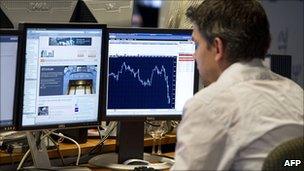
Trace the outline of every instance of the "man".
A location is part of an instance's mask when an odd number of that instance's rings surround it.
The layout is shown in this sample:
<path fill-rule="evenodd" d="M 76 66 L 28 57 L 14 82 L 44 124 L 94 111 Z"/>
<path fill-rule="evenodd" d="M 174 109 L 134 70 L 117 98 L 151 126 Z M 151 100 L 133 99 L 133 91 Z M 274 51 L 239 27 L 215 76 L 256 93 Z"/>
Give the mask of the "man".
<path fill-rule="evenodd" d="M 206 88 L 200 91 L 186 103 L 182 120 L 177 131 L 176 162 L 171 170 L 261 170 L 263 162 L 269 152 L 282 142 L 296 137 L 303 136 L 303 89 L 295 83 L 270 71 L 261 64 L 270 44 L 270 36 L 268 20 L 264 10 L 259 2 L 255 0 L 205 0 L 196 8 L 189 8 L 187 15 L 194 24 L 193 39 L 197 46 L 194 56 L 201 77 Z"/>

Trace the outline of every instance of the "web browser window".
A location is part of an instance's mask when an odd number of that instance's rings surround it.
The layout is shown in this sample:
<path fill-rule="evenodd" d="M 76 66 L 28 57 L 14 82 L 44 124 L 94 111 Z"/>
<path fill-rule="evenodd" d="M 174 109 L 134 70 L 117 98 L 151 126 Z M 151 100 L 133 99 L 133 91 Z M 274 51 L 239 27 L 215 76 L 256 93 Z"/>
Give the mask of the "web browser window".
<path fill-rule="evenodd" d="M 110 32 L 109 35 L 108 89 L 107 112 L 107 116 L 115 116 L 166 115 L 181 115 L 183 107 L 186 101 L 193 96 L 194 92 L 195 66 L 195 62 L 193 56 L 195 49 L 195 45 L 191 37 L 191 32 L 187 33 L 140 33 Z"/>
<path fill-rule="evenodd" d="M 23 109 L 22 126 L 62 124 L 87 122 L 91 122 L 97 121 L 98 117 L 99 90 L 100 78 L 101 56 L 102 30 L 98 29 L 61 29 L 49 28 L 45 29 L 39 28 L 28 28 L 26 39 L 26 56 L 24 86 Z"/>
<path fill-rule="evenodd" d="M 15 84 L 16 64 L 17 56 L 18 40 L 18 36 L 9 36 L 3 35 L 1 36 L 0 37 L 0 126 L 8 126 L 12 125 L 13 115 L 14 93 Z"/>

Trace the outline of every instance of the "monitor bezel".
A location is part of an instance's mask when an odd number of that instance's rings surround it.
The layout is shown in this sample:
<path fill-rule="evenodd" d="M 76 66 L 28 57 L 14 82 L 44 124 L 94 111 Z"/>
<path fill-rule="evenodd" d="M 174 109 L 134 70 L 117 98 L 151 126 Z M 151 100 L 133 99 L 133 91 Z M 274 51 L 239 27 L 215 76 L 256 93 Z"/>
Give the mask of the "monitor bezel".
<path fill-rule="evenodd" d="M 19 51 L 20 51 L 19 46 L 19 42 L 21 38 L 21 34 L 20 30 L 12 29 L 0 29 L 0 36 L 17 36 L 18 38 L 16 57 L 16 66 L 15 71 L 16 69 L 15 80 L 14 95 L 13 107 L 13 111 L 12 115 L 13 115 L 12 119 L 12 123 L 11 125 L 3 126 L 5 125 L 0 125 L 0 131 L 12 131 L 16 129 L 17 119 L 17 117 L 15 111 L 15 100 L 17 95 L 16 91 L 18 90 L 16 82 L 17 80 L 17 63 Z"/>
<path fill-rule="evenodd" d="M 18 61 L 18 67 L 19 71 L 18 80 L 19 91 L 18 92 L 19 97 L 16 99 L 18 100 L 16 109 L 16 113 L 18 113 L 17 121 L 17 130 L 31 130 L 54 129 L 62 129 L 84 127 L 90 127 L 100 125 L 101 121 L 101 113 L 106 112 L 105 103 L 106 98 L 106 94 L 102 93 L 106 88 L 107 84 L 106 82 L 107 60 L 106 56 L 108 47 L 107 42 L 107 27 L 105 24 L 85 23 L 20 23 L 19 28 L 22 32 L 20 47 L 20 52 Z M 99 103 L 97 117 L 97 121 L 85 122 L 81 122 L 62 124 L 53 124 L 37 125 L 23 126 L 22 123 L 23 102 L 24 86 L 25 57 L 26 45 L 27 29 L 31 28 L 43 28 L 76 29 L 102 29 L 102 40 L 100 68 L 100 84 L 99 91 L 100 89 L 99 98 Z"/>
<path fill-rule="evenodd" d="M 181 120 L 183 114 L 179 115 L 169 115 L 165 114 L 147 115 L 138 115 L 140 116 L 134 115 L 123 115 L 111 116 L 107 115 L 107 112 L 106 112 L 102 114 L 102 120 L 109 121 L 137 121 L 158 120 Z M 112 28 L 108 28 L 108 37 L 109 35 L 110 37 L 110 33 L 158 33 L 162 34 L 163 33 L 176 34 L 180 34 L 184 33 L 192 35 L 192 30 L 190 29 L 178 29 L 158 28 L 135 28 L 115 27 L 110 27 Z M 196 64 L 196 62 L 195 61 L 194 76 L 194 82 L 193 95 L 198 91 L 199 75 Z M 108 63 L 109 61 L 109 54 L 107 53 Z M 106 103 L 106 109 L 107 111 L 107 107 L 108 103 Z M 109 36 L 107 39 L 108 41 L 110 40 Z M 107 86 L 107 93 L 108 91 L 108 84 Z M 107 75 L 109 71 L 110 70 L 107 70 Z M 109 63 L 106 64 L 109 65 Z M 107 68 L 109 68 L 108 65 Z"/>

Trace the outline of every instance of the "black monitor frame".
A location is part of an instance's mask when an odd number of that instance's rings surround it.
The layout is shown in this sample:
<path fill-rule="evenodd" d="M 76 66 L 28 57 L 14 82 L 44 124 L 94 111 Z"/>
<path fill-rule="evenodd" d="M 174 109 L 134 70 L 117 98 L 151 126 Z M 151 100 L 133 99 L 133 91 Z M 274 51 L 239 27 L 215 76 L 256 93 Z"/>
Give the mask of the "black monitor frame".
<path fill-rule="evenodd" d="M 17 130 L 34 130 L 58 128 L 61 129 L 66 128 L 89 127 L 95 126 L 100 124 L 101 120 L 101 113 L 106 112 L 105 104 L 106 100 L 106 95 L 103 90 L 106 90 L 107 83 L 106 82 L 107 60 L 106 56 L 107 52 L 107 36 L 107 29 L 106 25 L 102 24 L 86 23 L 20 23 L 18 28 L 22 31 L 21 42 L 19 45 L 20 53 L 18 56 L 18 62 L 17 66 L 19 73 L 17 81 L 18 89 L 18 98 L 16 98 L 16 102 L 15 113 L 18 114 L 17 121 Z M 102 41 L 101 56 L 100 73 L 101 71 L 100 78 L 100 88 L 99 99 L 98 116 L 97 121 L 89 122 L 84 122 L 63 124 L 59 124 L 30 126 L 22 126 L 22 118 L 24 86 L 25 68 L 26 39 L 27 35 L 27 28 L 56 28 L 65 29 L 63 28 L 70 29 L 102 29 Z"/>
<path fill-rule="evenodd" d="M 20 30 L 6 29 L 0 29 L 0 36 L 17 36 L 18 38 L 18 44 L 16 54 L 16 62 L 18 59 L 19 58 L 18 55 L 20 50 L 19 47 L 21 37 L 21 33 Z M 0 125 L 0 131 L 10 131 L 15 130 L 17 122 L 17 119 L 15 111 L 15 100 L 11 103 L 13 103 L 13 111 L 12 115 L 13 115 L 12 119 L 12 123 L 11 125 L 3 126 Z M 17 92 L 18 88 L 16 83 L 18 78 L 17 75 L 18 72 L 17 61 L 15 71 L 16 70 L 15 80 L 14 95 L 14 99 L 18 98 L 17 97 Z M 1 116 L 1 112 L 0 114 Z"/>
<path fill-rule="evenodd" d="M 136 121 L 157 120 L 180 120 L 182 116 L 183 115 L 168 115 L 164 114 L 152 115 L 146 115 L 148 116 L 142 115 L 138 116 L 134 115 L 129 115 L 109 116 L 107 114 L 107 112 L 106 112 L 102 114 L 102 120 L 111 121 Z M 113 28 L 108 28 L 108 35 L 109 37 L 110 33 L 165 33 L 170 33 L 174 34 L 185 33 L 192 34 L 192 30 L 190 29 L 179 29 L 149 28 L 122 28 L 124 27 L 119 28 L 111 27 Z M 194 86 L 193 90 L 194 90 L 193 94 L 195 94 L 199 89 L 198 82 L 199 84 L 199 74 L 197 68 L 196 63 L 195 61 L 194 80 Z M 107 54 L 108 62 L 108 66 L 109 64 L 109 54 Z M 106 106 L 107 109 L 108 104 L 108 100 Z M 110 40 L 108 36 L 108 42 Z M 109 88 L 108 85 L 107 88 Z"/>
<path fill-rule="evenodd" d="M 138 116 L 134 115 L 122 116 L 108 116 L 106 111 L 103 115 L 103 120 L 112 121 L 119 121 L 117 131 L 117 135 L 116 152 L 118 153 L 118 157 L 117 162 L 122 163 L 126 160 L 134 158 L 141 159 L 143 158 L 144 138 L 144 121 L 149 120 L 180 120 L 183 115 L 169 115 L 163 114 L 144 116 L 145 115 Z M 170 29 L 148 28 L 108 28 L 108 36 L 112 33 L 174 33 L 178 34 L 181 33 L 187 33 L 190 35 L 192 34 L 192 30 L 186 29 Z M 197 68 L 195 62 L 194 75 L 194 89 L 193 95 L 198 91 L 198 86 L 199 76 Z M 109 59 L 109 53 L 107 57 Z M 108 67 L 108 73 L 109 71 L 109 66 Z M 108 37 L 108 42 L 110 40 Z M 109 65 L 109 60 L 107 64 Z M 107 103 L 106 107 L 109 105 Z"/>
<path fill-rule="evenodd" d="M 275 73 L 287 78 L 292 79 L 292 57 L 291 55 L 283 54 L 267 54 L 265 57 L 265 59 L 270 59 L 270 66 L 269 66 L 272 72 L 273 71 Z"/>

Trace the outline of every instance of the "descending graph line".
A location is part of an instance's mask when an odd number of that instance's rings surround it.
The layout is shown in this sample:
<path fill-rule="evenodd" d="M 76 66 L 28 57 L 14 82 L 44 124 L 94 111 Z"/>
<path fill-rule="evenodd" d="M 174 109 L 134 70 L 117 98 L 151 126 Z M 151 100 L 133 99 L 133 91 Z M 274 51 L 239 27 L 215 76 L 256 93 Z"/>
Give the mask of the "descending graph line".
<path fill-rule="evenodd" d="M 165 67 L 162 65 L 160 70 L 156 65 L 154 68 L 151 73 L 150 79 L 147 79 L 145 82 L 140 76 L 140 71 L 139 69 L 136 71 L 133 69 L 128 65 L 124 62 L 121 66 L 121 68 L 117 73 L 117 74 L 112 72 L 112 73 L 109 74 L 109 78 L 111 76 L 117 81 L 119 81 L 119 78 L 121 74 L 123 74 L 124 71 L 128 71 L 132 74 L 134 78 L 138 78 L 137 79 L 144 87 L 148 86 L 152 86 L 153 82 L 154 73 L 158 74 L 159 75 L 163 75 L 166 83 L 167 94 L 168 104 L 172 103 L 171 102 L 170 96 L 169 93 L 170 88 L 169 85 L 168 76 L 167 76 Z"/>

